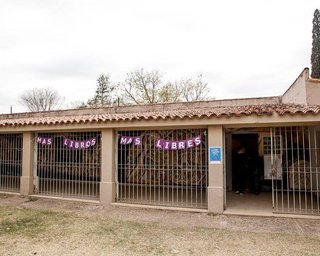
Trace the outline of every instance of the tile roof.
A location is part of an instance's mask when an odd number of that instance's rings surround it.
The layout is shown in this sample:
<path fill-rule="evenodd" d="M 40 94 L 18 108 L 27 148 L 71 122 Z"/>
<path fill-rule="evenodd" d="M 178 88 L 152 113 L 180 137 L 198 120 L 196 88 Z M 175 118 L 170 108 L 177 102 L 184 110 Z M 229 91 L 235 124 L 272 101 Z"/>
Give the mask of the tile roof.
<path fill-rule="evenodd" d="M 55 115 L 51 113 L 47 117 L 44 111 L 42 116 L 30 114 L 25 117 L 21 117 L 13 115 L 9 118 L 0 116 L 0 127 L 13 127 L 35 125 L 33 126 L 42 125 L 69 124 L 90 123 L 109 122 L 140 120 L 156 120 L 196 118 L 205 118 L 227 116 L 227 117 L 257 115 L 257 116 L 277 114 L 282 115 L 289 114 L 293 115 L 298 114 L 320 114 L 320 105 L 312 106 L 279 104 L 275 105 L 261 105 L 239 106 L 216 106 L 208 108 L 198 108 L 182 110 L 154 111 L 147 112 L 149 111 L 130 113 L 112 113 L 84 114 L 77 115 L 77 111 L 74 111 L 73 115 Z"/>

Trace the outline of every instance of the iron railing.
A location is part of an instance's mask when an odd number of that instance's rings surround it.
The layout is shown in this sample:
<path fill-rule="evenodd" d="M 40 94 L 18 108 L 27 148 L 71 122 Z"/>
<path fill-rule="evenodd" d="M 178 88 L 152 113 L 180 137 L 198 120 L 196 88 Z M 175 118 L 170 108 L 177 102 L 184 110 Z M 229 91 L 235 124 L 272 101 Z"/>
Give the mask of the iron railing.
<path fill-rule="evenodd" d="M 35 194 L 46 195 L 61 197 L 87 199 L 99 199 L 99 191 L 101 168 L 101 136 L 99 132 L 72 132 L 68 133 L 40 133 L 36 136 L 35 151 Z M 51 138 L 51 144 L 48 145 L 47 140 Z"/>
<path fill-rule="evenodd" d="M 272 182 L 273 188 L 273 202 L 274 212 L 279 213 L 304 214 L 309 214 L 320 215 L 320 192 L 319 188 L 320 176 L 320 127 L 311 127 L 280 127 L 271 129 L 272 145 L 272 154 L 273 178 Z M 275 138 L 281 138 L 281 143 L 276 143 Z M 280 160 L 280 165 L 275 162 Z"/>
<path fill-rule="evenodd" d="M 117 150 L 117 201 L 121 202 L 141 204 L 148 204 L 160 206 L 168 206 L 198 208 L 207 208 L 208 161 L 207 158 L 207 129 L 182 129 L 180 130 L 166 130 L 120 131 L 117 133 L 118 139 Z M 201 144 L 197 146 L 184 149 L 173 150 L 156 148 L 156 143 L 159 138 L 169 141 L 176 141 L 187 140 L 196 136 L 201 136 Z M 142 141 L 141 145 L 130 144 L 124 145 L 120 143 L 121 136 L 130 137 L 140 136 Z"/>
<path fill-rule="evenodd" d="M 0 134 L 0 190 L 10 192 L 20 192 L 20 180 L 22 172 L 22 152 L 23 144 L 22 146 L 23 141 L 22 134 Z"/>

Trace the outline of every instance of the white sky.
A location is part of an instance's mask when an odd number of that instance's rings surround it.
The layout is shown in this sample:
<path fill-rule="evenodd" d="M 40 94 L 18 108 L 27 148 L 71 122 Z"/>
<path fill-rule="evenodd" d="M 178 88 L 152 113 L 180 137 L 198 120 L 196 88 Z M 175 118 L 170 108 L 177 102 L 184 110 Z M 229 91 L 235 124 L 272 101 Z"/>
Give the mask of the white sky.
<path fill-rule="evenodd" d="M 226 98 L 280 95 L 287 89 L 305 67 L 310 67 L 313 11 L 320 6 L 320 0 L 232 0 L 226 1 L 206 0 L 183 1 L 173 0 L 41 0 L 0 0 L 0 113 L 8 113 L 12 104 L 14 113 L 27 110 L 19 105 L 18 98 L 24 90 L 39 87 L 49 87 L 57 89 L 59 93 L 65 97 L 67 102 L 86 100 L 94 94 L 97 76 L 102 73 L 108 73 L 114 83 L 123 80 L 127 72 L 140 68 L 161 70 L 167 80 L 177 80 L 183 77 L 190 77 L 202 73 L 204 80 L 208 81 L 212 96 L 218 99 Z"/>

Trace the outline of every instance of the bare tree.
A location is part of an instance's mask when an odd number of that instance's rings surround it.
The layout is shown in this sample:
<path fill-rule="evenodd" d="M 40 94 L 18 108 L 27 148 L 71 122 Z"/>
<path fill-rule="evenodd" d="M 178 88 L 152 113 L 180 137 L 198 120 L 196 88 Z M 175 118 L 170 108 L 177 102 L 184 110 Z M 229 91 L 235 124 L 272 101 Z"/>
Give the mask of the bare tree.
<path fill-rule="evenodd" d="M 178 83 L 174 83 L 168 82 L 161 87 L 158 92 L 159 102 L 176 102 L 181 101 L 182 92 L 183 92 Z"/>
<path fill-rule="evenodd" d="M 23 105 L 27 107 L 31 112 L 46 111 L 48 111 L 61 108 L 62 105 L 64 101 L 64 98 L 59 95 L 57 91 L 49 88 L 33 88 L 35 89 L 28 90 L 23 93 L 20 97 L 20 98 L 19 102 Z"/>
<path fill-rule="evenodd" d="M 207 95 L 209 92 L 208 84 L 202 80 L 202 75 L 200 75 L 195 78 L 182 79 L 177 82 L 164 82 L 162 74 L 158 70 L 146 71 L 143 68 L 132 72 L 128 73 L 124 82 L 118 84 L 118 88 L 122 91 L 122 95 L 120 96 L 121 104 L 133 104 L 156 103 L 166 102 L 189 101 L 196 101 L 208 99 Z"/>
<path fill-rule="evenodd" d="M 183 79 L 179 82 L 180 88 L 182 91 L 182 95 L 181 97 L 182 101 L 197 101 L 209 99 L 208 96 L 209 91 L 208 84 L 208 83 L 203 81 L 202 78 L 202 74 L 199 74 L 196 79 L 189 78 L 187 79 Z"/>
<path fill-rule="evenodd" d="M 159 90 L 162 85 L 162 75 L 156 69 L 150 72 L 139 69 L 141 70 L 136 70 L 132 72 L 128 73 L 124 83 L 119 83 L 122 89 L 125 102 L 137 104 L 148 103 L 155 103 L 159 101 L 158 95 L 157 94 Z"/>

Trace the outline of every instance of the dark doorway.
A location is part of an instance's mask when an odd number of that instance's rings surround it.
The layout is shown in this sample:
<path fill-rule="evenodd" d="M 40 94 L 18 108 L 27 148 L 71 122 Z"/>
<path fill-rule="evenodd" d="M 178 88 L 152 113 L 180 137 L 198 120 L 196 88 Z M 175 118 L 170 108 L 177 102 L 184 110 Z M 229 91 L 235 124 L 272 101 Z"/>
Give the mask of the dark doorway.
<path fill-rule="evenodd" d="M 268 144 L 270 137 L 270 128 L 243 128 L 241 129 L 230 129 L 226 136 L 226 152 L 227 156 L 226 161 L 226 187 L 228 192 L 226 194 L 226 209 L 225 213 L 238 214 L 272 214 L 272 199 L 271 186 L 272 184 L 270 179 L 265 179 L 265 169 L 264 162 L 265 154 L 267 154 Z M 239 186 L 242 183 L 242 191 L 241 195 Z"/>
<path fill-rule="evenodd" d="M 258 143 L 258 134 L 232 134 L 232 179 L 234 184 L 233 188 L 237 193 L 252 192 L 256 194 L 260 193 L 260 173 L 257 173 L 257 168 L 259 164 Z"/>

